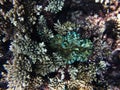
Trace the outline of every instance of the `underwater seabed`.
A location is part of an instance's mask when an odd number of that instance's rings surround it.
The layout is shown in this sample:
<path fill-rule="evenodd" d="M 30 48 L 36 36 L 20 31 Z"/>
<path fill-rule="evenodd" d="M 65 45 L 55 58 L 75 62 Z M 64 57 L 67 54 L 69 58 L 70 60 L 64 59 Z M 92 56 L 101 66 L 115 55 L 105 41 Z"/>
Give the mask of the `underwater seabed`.
<path fill-rule="evenodd" d="M 0 0 L 0 90 L 120 90 L 120 0 Z"/>

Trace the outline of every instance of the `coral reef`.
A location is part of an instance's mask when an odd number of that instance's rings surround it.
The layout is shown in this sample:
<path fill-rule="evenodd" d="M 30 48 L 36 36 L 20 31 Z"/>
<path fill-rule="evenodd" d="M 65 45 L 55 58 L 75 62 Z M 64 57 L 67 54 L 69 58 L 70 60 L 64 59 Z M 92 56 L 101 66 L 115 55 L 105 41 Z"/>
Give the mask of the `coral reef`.
<path fill-rule="evenodd" d="M 59 0 L 1 0 L 0 3 L 0 89 L 8 89 L 6 88 L 14 89 L 21 88 L 21 90 L 113 90 L 120 87 L 120 51 L 120 0 Z"/>

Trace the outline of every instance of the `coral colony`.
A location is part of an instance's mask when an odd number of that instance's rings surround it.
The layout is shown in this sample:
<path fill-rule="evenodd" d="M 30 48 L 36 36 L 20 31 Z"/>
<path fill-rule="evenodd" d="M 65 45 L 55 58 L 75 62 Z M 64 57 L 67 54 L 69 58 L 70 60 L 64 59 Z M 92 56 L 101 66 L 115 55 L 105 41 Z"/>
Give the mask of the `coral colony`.
<path fill-rule="evenodd" d="M 0 90 L 120 90 L 120 0 L 0 0 Z"/>

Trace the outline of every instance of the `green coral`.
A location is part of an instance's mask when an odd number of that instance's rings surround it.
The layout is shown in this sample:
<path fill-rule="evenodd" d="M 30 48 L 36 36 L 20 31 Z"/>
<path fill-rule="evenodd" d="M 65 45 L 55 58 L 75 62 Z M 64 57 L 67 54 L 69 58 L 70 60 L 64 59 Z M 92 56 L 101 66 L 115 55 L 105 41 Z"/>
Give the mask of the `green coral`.
<path fill-rule="evenodd" d="M 80 38 L 80 35 L 73 31 L 72 32 L 68 32 L 65 36 L 63 36 L 59 34 L 58 34 L 53 38 L 51 40 L 51 47 L 57 51 L 63 58 L 65 61 L 65 62 L 69 63 L 73 63 L 75 61 L 79 61 L 83 62 L 87 60 L 89 56 L 92 52 L 92 42 L 90 40 L 86 39 L 84 39 Z"/>

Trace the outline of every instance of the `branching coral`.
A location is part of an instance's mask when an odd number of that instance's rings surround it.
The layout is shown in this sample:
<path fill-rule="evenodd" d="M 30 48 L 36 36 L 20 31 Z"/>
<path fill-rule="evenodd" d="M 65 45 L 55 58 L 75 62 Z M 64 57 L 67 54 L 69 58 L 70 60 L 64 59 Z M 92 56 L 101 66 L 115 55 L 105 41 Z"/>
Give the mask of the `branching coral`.
<path fill-rule="evenodd" d="M 10 85 L 12 86 L 9 87 L 14 86 L 14 83 L 14 82 L 19 86 L 20 85 L 24 86 L 24 87 L 29 85 L 31 77 L 32 69 L 32 62 L 27 56 L 23 55 L 19 55 L 21 54 L 17 55 L 14 59 L 15 60 L 13 64 L 14 72 L 13 70 L 11 74 L 9 74 L 9 78 L 11 75 L 11 78 L 13 74 L 15 76 L 11 79 L 10 79 Z M 17 80 L 13 81 L 11 81 L 13 78 Z M 12 84 L 13 82 L 13 85 L 11 85 Z"/>
<path fill-rule="evenodd" d="M 50 40 L 48 39 L 55 36 L 53 35 L 52 30 L 49 30 L 47 24 L 45 17 L 42 15 L 40 15 L 38 19 L 38 23 L 36 33 L 37 31 L 37 33 L 41 38 L 42 41 L 45 41 Z"/>
<path fill-rule="evenodd" d="M 10 50 L 16 53 L 13 54 L 17 55 L 15 54 L 20 54 L 21 53 L 28 56 L 28 57 L 32 59 L 32 63 L 35 63 L 38 59 L 40 62 L 44 61 L 40 58 L 43 58 L 43 54 L 44 56 L 47 51 L 48 50 L 44 49 L 44 45 L 45 47 L 44 43 L 42 43 L 32 42 L 30 38 L 26 36 L 23 36 L 23 37 L 19 35 L 18 36 L 16 39 L 17 40 L 13 40 L 15 41 L 11 43 Z"/>
<path fill-rule="evenodd" d="M 57 0 L 59 1 L 54 0 L 51 0 L 47 2 L 49 3 L 47 7 L 44 8 L 46 9 L 44 10 L 49 11 L 53 13 L 56 13 L 62 10 L 63 5 L 64 7 L 64 1 L 66 0 Z"/>
<path fill-rule="evenodd" d="M 71 31 L 72 31 L 78 28 L 77 27 L 74 23 L 73 23 L 69 21 L 66 22 L 62 24 L 61 25 L 60 21 L 56 21 L 58 22 L 54 24 L 55 26 L 54 25 L 55 31 L 57 31 L 59 34 L 64 35 L 68 32 Z"/>
<path fill-rule="evenodd" d="M 36 78 L 39 77 L 43 76 L 44 77 L 47 73 L 52 72 L 54 72 L 56 68 L 54 64 L 53 66 L 53 62 L 50 59 L 48 55 L 46 54 L 47 50 L 46 51 L 45 46 L 43 42 L 41 43 L 36 42 L 31 40 L 27 35 L 23 36 L 22 37 L 19 33 L 19 35 L 16 35 L 16 39 L 11 43 L 10 50 L 15 53 L 13 53 L 14 55 L 14 63 L 13 68 L 15 68 L 14 72 L 13 72 L 16 79 L 15 81 L 19 80 L 19 81 L 18 85 L 19 84 L 25 87 L 26 87 L 27 85 L 28 87 L 31 82 L 31 80 Z"/>
<path fill-rule="evenodd" d="M 70 81 L 62 83 L 63 84 L 59 84 L 53 88 L 51 86 L 50 89 L 55 90 L 65 90 L 63 89 L 72 90 L 93 90 L 93 87 L 81 80 L 82 81 L 78 80 L 70 80 Z"/>
<path fill-rule="evenodd" d="M 69 82 L 69 86 L 68 86 L 70 90 L 75 90 L 73 89 L 79 90 L 83 89 L 84 90 L 92 90 L 93 89 L 91 85 L 90 87 L 88 84 L 81 80 L 82 81 L 78 80 L 73 81 Z"/>
<path fill-rule="evenodd" d="M 97 70 L 95 66 L 95 63 L 92 63 L 88 65 L 86 64 L 80 64 L 78 68 L 79 73 L 78 71 L 77 75 L 77 79 L 80 80 L 82 80 L 86 82 L 87 83 L 93 83 L 91 82 L 95 79 L 96 75 L 96 70 Z"/>

